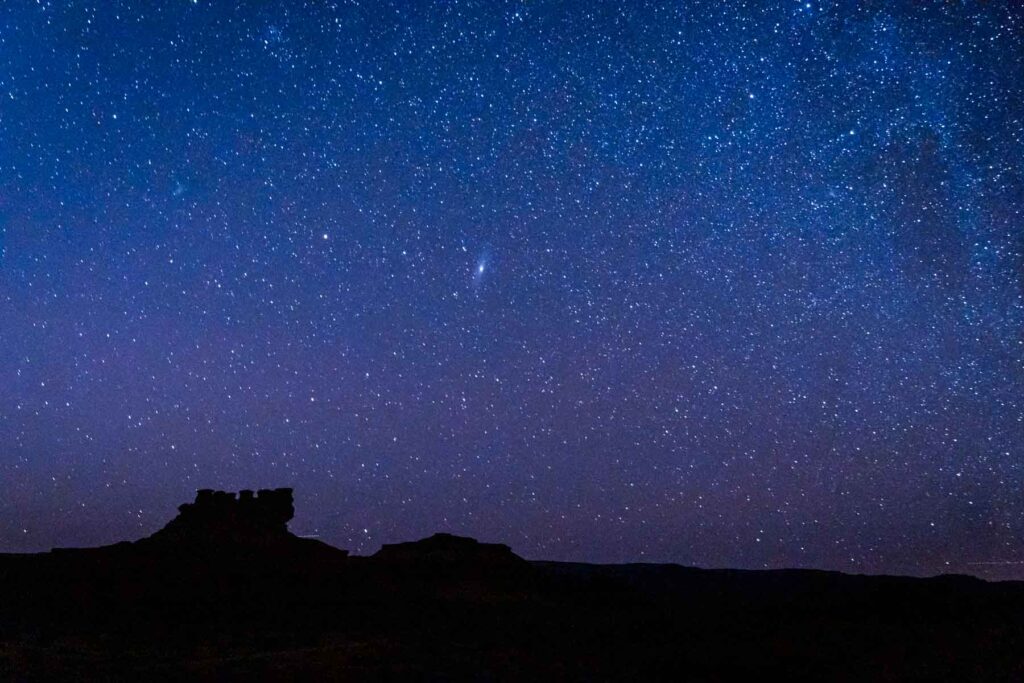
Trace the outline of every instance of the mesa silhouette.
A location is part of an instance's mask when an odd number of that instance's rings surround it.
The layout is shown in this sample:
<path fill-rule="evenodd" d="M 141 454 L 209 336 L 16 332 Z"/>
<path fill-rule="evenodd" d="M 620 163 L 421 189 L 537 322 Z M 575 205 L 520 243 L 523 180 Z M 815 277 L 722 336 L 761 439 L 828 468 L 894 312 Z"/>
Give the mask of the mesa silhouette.
<path fill-rule="evenodd" d="M 390 544 L 368 557 L 355 556 L 317 540 L 294 536 L 286 526 L 295 513 L 291 488 L 232 493 L 202 489 L 164 528 L 144 539 L 91 549 L 62 549 L 31 555 L 0 555 L 0 680 L 379 680 L 685 680 L 760 679 L 776 676 L 830 680 L 1021 680 L 1024 673 L 1024 584 L 946 575 L 929 579 L 857 576 L 810 570 L 755 571 L 705 570 L 669 565 L 593 565 L 523 560 L 507 546 L 441 533 L 415 542 Z"/>
<path fill-rule="evenodd" d="M 237 494 L 209 489 L 199 489 L 194 503 L 186 503 L 179 506 L 179 515 L 162 529 L 146 540 L 152 542 L 175 543 L 222 543 L 237 545 L 285 542 L 293 536 L 288 532 L 287 523 L 294 517 L 293 490 L 288 488 L 257 491 L 243 490 Z"/>

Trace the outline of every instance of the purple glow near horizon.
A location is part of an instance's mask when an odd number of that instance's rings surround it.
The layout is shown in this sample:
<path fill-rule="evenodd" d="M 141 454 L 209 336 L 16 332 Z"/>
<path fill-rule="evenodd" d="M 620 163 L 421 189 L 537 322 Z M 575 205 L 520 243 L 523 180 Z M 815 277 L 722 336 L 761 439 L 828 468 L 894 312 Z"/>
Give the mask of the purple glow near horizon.
<path fill-rule="evenodd" d="M 1003 3 L 750 3 L 376 2 L 113 2 L 10 2 L 0 13 L 0 551 L 31 551 L 136 538 L 160 527 L 199 488 L 296 487 L 296 530 L 359 553 L 444 530 L 507 543 L 525 557 L 593 561 L 668 561 L 705 566 L 799 567 L 919 574 L 946 572 L 1024 578 L 1024 177 L 1024 14 Z"/>

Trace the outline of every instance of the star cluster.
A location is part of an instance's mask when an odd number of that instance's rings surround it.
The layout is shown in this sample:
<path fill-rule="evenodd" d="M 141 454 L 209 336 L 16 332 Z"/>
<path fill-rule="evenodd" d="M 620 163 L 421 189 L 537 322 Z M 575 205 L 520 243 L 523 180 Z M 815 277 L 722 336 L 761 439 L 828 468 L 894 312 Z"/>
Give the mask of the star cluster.
<path fill-rule="evenodd" d="M 197 487 L 296 486 L 298 515 L 291 528 L 357 552 L 443 530 L 506 542 L 526 557 L 591 561 L 668 561 L 705 566 L 801 567 L 918 574 L 948 572 L 1024 579 L 1024 16 L 1012 3 L 447 1 L 407 2 L 17 1 L 0 8 L 0 550 L 29 551 L 134 538 L 157 529 Z"/>

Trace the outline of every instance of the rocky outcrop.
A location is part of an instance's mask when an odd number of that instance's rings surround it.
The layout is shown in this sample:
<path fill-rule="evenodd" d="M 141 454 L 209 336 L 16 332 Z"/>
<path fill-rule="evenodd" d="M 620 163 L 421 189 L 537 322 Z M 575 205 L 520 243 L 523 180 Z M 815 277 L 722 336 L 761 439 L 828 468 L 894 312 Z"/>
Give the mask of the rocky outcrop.
<path fill-rule="evenodd" d="M 437 533 L 432 536 L 418 541 L 384 545 L 372 558 L 381 562 L 404 563 L 411 562 L 437 564 L 471 564 L 484 566 L 513 565 L 525 563 L 523 559 L 513 553 L 509 546 L 502 544 L 482 543 L 470 537 L 463 537 L 445 533 Z"/>
<path fill-rule="evenodd" d="M 333 559 L 347 555 L 347 551 L 337 549 L 313 539 L 299 538 L 288 531 L 288 523 L 294 516 L 293 490 L 289 488 L 255 490 L 243 490 L 237 493 L 204 489 L 198 491 L 194 502 L 179 506 L 179 514 L 162 529 L 135 544 L 143 548 L 205 556 L 220 555 L 250 555 L 254 553 L 316 553 Z"/>
<path fill-rule="evenodd" d="M 287 523 L 294 516 L 293 491 L 289 487 L 257 491 L 245 490 L 237 493 L 204 489 L 198 491 L 194 502 L 180 505 L 178 516 L 151 537 L 152 541 L 210 542 L 234 544 L 272 541 L 289 536 Z"/>

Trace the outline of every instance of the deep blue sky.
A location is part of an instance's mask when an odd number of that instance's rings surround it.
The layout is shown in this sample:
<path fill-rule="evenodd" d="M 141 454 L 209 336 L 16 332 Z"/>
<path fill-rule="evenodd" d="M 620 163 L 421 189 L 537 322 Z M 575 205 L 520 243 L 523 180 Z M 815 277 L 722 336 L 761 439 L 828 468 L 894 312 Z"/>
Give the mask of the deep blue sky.
<path fill-rule="evenodd" d="M 599 561 L 651 560 L 743 568 L 798 566 L 923 574 L 951 571 L 1024 579 L 1024 14 L 1013 2 L 672 2 L 308 2 L 11 0 L 0 7 L 0 550 L 27 551 L 136 538 L 160 527 L 197 488 L 296 486 L 298 514 L 291 527 L 359 553 L 442 529 L 508 543 L 526 557 Z"/>

